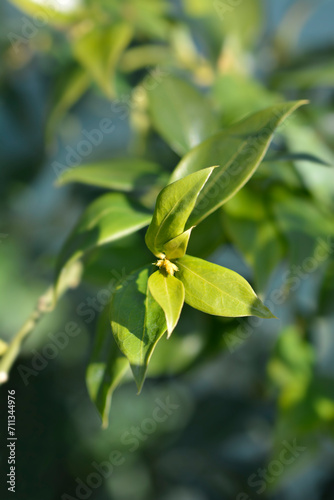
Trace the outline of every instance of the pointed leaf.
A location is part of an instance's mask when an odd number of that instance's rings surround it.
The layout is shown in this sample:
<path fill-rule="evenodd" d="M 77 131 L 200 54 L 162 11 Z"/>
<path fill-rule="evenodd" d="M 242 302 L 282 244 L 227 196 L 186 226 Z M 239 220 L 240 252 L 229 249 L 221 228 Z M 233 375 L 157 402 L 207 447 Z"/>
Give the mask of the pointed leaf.
<path fill-rule="evenodd" d="M 153 253 L 158 256 L 163 250 L 165 244 L 169 241 L 182 233 L 189 217 L 195 205 L 197 197 L 213 171 L 214 166 L 197 172 L 167 186 L 161 191 L 157 199 L 154 215 L 145 237 L 146 244 Z"/>
<path fill-rule="evenodd" d="M 185 294 L 183 283 L 172 275 L 166 274 L 159 270 L 150 276 L 148 283 L 149 289 L 153 297 L 163 310 L 165 314 L 167 325 L 167 331 L 168 333 L 167 338 L 169 338 L 174 329 L 177 324 L 183 307 Z"/>
<path fill-rule="evenodd" d="M 179 270 L 178 277 L 184 285 L 185 289 L 185 302 L 196 309 L 212 315 L 231 317 L 256 316 L 263 318 L 272 318 L 274 317 L 267 307 L 264 306 L 251 287 L 245 279 L 233 271 L 198 258 L 186 255 L 176 261 Z"/>
<path fill-rule="evenodd" d="M 113 78 L 117 62 L 120 56 L 131 40 L 132 31 L 128 24 L 120 24 L 91 30 L 76 41 L 73 46 L 75 57 L 90 74 L 109 98 L 113 96 L 114 92 L 113 85 Z"/>
<path fill-rule="evenodd" d="M 111 305 L 111 324 L 114 337 L 120 349 L 128 359 L 139 391 L 141 390 L 145 377 L 150 358 L 156 345 L 166 330 L 166 324 L 165 315 L 162 309 L 153 298 L 148 288 L 148 282 L 149 276 L 152 271 L 151 266 L 147 266 L 129 275 L 127 279 L 118 287 L 113 297 Z"/>
<path fill-rule="evenodd" d="M 109 303 L 99 318 L 93 352 L 86 373 L 86 381 L 89 394 L 102 418 L 102 424 L 105 429 L 108 425 L 110 408 L 112 395 L 117 386 L 120 384 L 121 380 L 129 366 L 128 360 L 121 353 L 113 337 L 110 325 L 109 314 L 110 307 Z"/>
<path fill-rule="evenodd" d="M 180 258 L 184 256 L 186 252 L 189 240 L 193 227 L 192 227 L 178 236 L 169 241 L 164 245 L 163 252 L 168 260 Z"/>
<path fill-rule="evenodd" d="M 128 192 L 154 184 L 160 176 L 164 174 L 163 170 L 158 164 L 145 160 L 139 159 L 121 158 L 101 162 L 93 164 L 88 164 L 65 170 L 57 181 L 57 185 L 61 186 L 68 183 L 75 182 L 97 186 L 102 188 L 113 189 L 121 191 Z"/>
<path fill-rule="evenodd" d="M 277 127 L 296 109 L 307 101 L 292 102 L 280 104 L 251 115 L 228 129 L 208 139 L 192 150 L 182 159 L 174 172 L 171 180 L 174 181 L 210 165 L 221 165 L 213 173 L 198 197 L 195 208 L 187 223 L 187 228 L 197 224 L 218 208 L 236 193 L 251 177 L 262 160 L 269 146 Z"/>
<path fill-rule="evenodd" d="M 151 214 L 142 208 L 131 203 L 123 194 L 115 193 L 109 193 L 100 197 L 88 206 L 76 226 L 67 240 L 60 254 L 56 269 L 56 283 L 62 269 L 74 261 L 80 258 L 87 252 L 97 247 L 121 238 L 138 230 L 147 225 L 151 218 Z"/>
<path fill-rule="evenodd" d="M 218 129 L 217 125 L 217 121 L 205 97 L 201 94 L 191 85 L 185 81 L 173 76 L 170 76 L 165 78 L 154 88 L 148 92 L 149 105 L 154 127 L 174 150 L 181 155 L 186 153 L 211 135 Z"/>

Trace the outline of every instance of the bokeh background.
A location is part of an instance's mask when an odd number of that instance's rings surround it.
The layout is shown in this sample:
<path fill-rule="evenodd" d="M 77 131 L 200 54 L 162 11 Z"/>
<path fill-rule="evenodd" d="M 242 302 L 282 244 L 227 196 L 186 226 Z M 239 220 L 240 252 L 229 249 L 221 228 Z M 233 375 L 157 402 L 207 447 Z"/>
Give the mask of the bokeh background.
<path fill-rule="evenodd" d="M 97 128 L 104 117 L 112 120 L 116 128 L 80 162 L 131 156 L 144 157 L 159 162 L 167 173 L 172 171 L 180 158 L 152 128 L 144 103 L 136 101 L 135 89 L 153 67 L 180 75 L 207 95 L 223 128 L 249 113 L 286 99 L 310 99 L 310 103 L 284 125 L 260 169 L 244 190 L 206 223 L 194 238 L 189 252 L 238 271 L 250 281 L 279 319 L 249 322 L 210 317 L 186 308 L 172 339 L 158 346 L 142 394 L 137 396 L 134 382 L 130 378 L 113 395 L 109 429 L 102 430 L 100 418 L 88 395 L 85 378 L 96 329 L 97 311 L 86 313 L 99 294 L 114 276 L 130 271 L 151 257 L 143 249 L 143 234 L 128 237 L 91 256 L 81 285 L 64 296 L 53 313 L 45 317 L 25 343 L 9 380 L 0 390 L 1 498 L 10 498 L 5 479 L 7 452 L 5 448 L 7 389 L 16 389 L 17 421 L 17 499 L 22 500 L 54 500 L 64 498 L 89 498 L 99 500 L 252 500 L 257 498 L 279 500 L 334 500 L 334 320 L 333 316 L 334 238 L 334 94 L 333 31 L 334 5 L 332 1 L 254 0 L 229 1 L 71 0 L 54 1 L 2 0 L 0 7 L 0 141 L 1 145 L 0 198 L 1 210 L 0 245 L 1 340 L 8 342 L 31 312 L 37 300 L 52 281 L 57 254 L 83 209 L 103 190 L 78 184 L 55 187 L 59 165 L 66 165 L 66 157 L 82 138 L 82 131 Z M 76 38 L 94 26 L 101 30 L 121 20 L 133 27 L 135 36 L 118 58 L 112 94 L 93 78 L 95 54 L 79 59 L 74 48 Z M 81 332 L 24 383 L 17 367 L 32 367 L 33 358 L 73 321 Z M 76 492 L 78 478 L 86 484 L 95 464 L 106 461 L 114 449 L 121 453 L 122 461 L 98 486 Z M 168 401 L 173 405 L 164 421 L 151 423 L 157 407 Z"/>

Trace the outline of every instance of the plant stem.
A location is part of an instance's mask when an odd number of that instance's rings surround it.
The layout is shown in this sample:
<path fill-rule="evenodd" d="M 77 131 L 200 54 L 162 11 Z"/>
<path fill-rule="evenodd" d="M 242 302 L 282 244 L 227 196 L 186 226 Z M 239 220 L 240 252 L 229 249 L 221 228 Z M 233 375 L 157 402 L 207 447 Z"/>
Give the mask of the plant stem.
<path fill-rule="evenodd" d="M 19 353 L 23 341 L 34 329 L 39 321 L 46 313 L 50 312 L 54 309 L 53 300 L 53 287 L 51 286 L 39 299 L 36 307 L 27 320 L 20 329 L 9 344 L 0 361 L 0 384 L 5 383 L 8 379 L 9 372 Z"/>
<path fill-rule="evenodd" d="M 59 298 L 70 288 L 74 288 L 80 283 L 82 272 L 82 266 L 80 262 L 76 262 L 67 268 L 64 269 L 58 283 L 57 292 L 57 298 L 56 295 L 55 288 L 51 285 L 45 293 L 41 295 L 34 310 L 18 332 L 16 334 L 5 349 L 0 360 L 0 384 L 7 382 L 9 377 L 9 373 L 20 351 L 24 339 L 33 331 L 40 320 L 45 314 L 53 311 Z"/>

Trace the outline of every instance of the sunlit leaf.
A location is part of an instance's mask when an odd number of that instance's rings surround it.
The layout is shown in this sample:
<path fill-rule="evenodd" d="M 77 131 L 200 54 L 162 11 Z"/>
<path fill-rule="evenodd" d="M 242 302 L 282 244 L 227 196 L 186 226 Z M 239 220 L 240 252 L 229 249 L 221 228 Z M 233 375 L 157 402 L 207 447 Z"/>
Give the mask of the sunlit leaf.
<path fill-rule="evenodd" d="M 30 0 L 11 0 L 11 4 L 12 3 L 25 12 L 30 16 L 36 16 L 37 19 L 44 19 L 48 24 L 65 25 L 70 24 L 83 18 L 85 14 L 84 10 L 81 8 L 79 9 L 77 8 L 66 11 L 58 8 L 54 8 L 49 2 L 37 2 Z M 53 3 L 56 7 L 57 2 Z"/>
<path fill-rule="evenodd" d="M 231 317 L 252 316 L 257 316 L 263 318 L 272 318 L 274 317 L 267 307 L 264 306 L 251 287 L 245 279 L 233 271 L 192 256 L 186 255 L 176 261 L 179 270 L 176 276 L 183 282 L 185 289 L 185 302 L 196 309 L 212 315 Z"/>
<path fill-rule="evenodd" d="M 148 282 L 149 289 L 153 297 L 163 310 L 166 316 L 167 328 L 168 333 L 167 338 L 169 338 L 178 322 L 184 303 L 185 292 L 183 283 L 172 275 L 168 275 L 159 270 L 152 274 L 149 279 Z"/>
<path fill-rule="evenodd" d="M 228 129 L 211 137 L 189 152 L 180 162 L 173 174 L 171 180 L 174 181 L 210 165 L 220 165 L 213 173 L 199 195 L 193 212 L 188 221 L 187 226 L 190 227 L 197 224 L 231 198 L 251 177 L 262 160 L 270 144 L 276 129 L 292 112 L 307 101 L 294 102 L 279 104 L 252 115 L 239 122 Z"/>
<path fill-rule="evenodd" d="M 159 254 L 164 253 L 164 245 L 169 241 L 182 233 L 189 217 L 195 205 L 198 195 L 214 170 L 214 166 L 197 172 L 167 186 L 161 191 L 157 199 L 153 218 L 146 234 L 145 240 L 148 247 L 155 255 L 159 256 Z"/>

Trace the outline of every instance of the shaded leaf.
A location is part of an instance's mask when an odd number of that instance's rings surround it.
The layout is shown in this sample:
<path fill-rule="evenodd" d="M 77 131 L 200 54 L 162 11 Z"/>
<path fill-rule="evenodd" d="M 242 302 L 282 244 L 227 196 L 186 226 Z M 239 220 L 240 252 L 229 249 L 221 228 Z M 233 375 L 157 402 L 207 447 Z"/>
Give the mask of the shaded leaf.
<path fill-rule="evenodd" d="M 184 256 L 186 252 L 190 236 L 193 228 L 192 227 L 178 236 L 167 242 L 164 246 L 164 252 L 168 260 L 176 259 Z"/>
<path fill-rule="evenodd" d="M 100 197 L 88 206 L 82 215 L 78 223 L 65 243 L 63 248 L 59 256 L 56 268 L 56 282 L 62 269 L 67 266 L 72 262 L 80 258 L 87 252 L 97 247 L 121 238 L 140 229 L 148 224 L 152 215 L 142 208 L 130 202 L 123 194 L 115 193 L 109 193 Z"/>
<path fill-rule="evenodd" d="M 273 213 L 281 232 L 288 242 L 288 256 L 292 264 L 306 264 L 305 274 L 309 274 L 328 260 L 331 252 L 331 240 L 334 234 L 334 228 L 331 214 L 321 210 L 317 206 L 312 200 L 300 197 L 292 197 L 290 192 L 281 187 L 277 187 L 271 191 L 270 201 Z M 313 256 L 314 263 L 314 267 L 308 268 L 306 258 Z"/>
<path fill-rule="evenodd" d="M 148 364 L 151 356 L 156 345 L 166 330 L 166 324 L 165 315 L 162 309 L 159 305 L 153 298 L 148 287 L 148 280 L 152 270 L 150 265 L 130 274 L 127 278 L 118 288 L 113 296 L 111 306 L 111 324 L 114 337 L 120 349 L 128 359 L 139 391 L 139 393 L 144 382 Z"/>
<path fill-rule="evenodd" d="M 152 118 L 153 125 L 161 135 L 174 150 L 181 155 L 186 153 L 195 146 L 214 133 L 218 128 L 216 119 L 205 97 L 198 92 L 195 88 L 185 81 L 172 76 L 167 76 L 148 93 L 149 107 Z"/>
<path fill-rule="evenodd" d="M 161 191 L 157 199 L 154 214 L 150 225 L 144 238 L 149 249 L 157 256 L 162 252 L 166 243 L 182 233 L 189 217 L 195 205 L 197 197 L 213 171 L 214 166 L 197 172 L 167 186 Z"/>
<path fill-rule="evenodd" d="M 129 366 L 128 360 L 122 354 L 118 348 L 112 334 L 109 317 L 110 308 L 109 304 L 101 314 L 98 322 L 95 340 L 92 355 L 86 373 L 86 381 L 90 397 L 95 404 L 98 411 L 102 419 L 102 424 L 105 429 L 108 425 L 112 394 L 119 384 Z"/>
<path fill-rule="evenodd" d="M 213 173 L 198 197 L 195 208 L 187 223 L 187 228 L 197 224 L 231 198 L 251 177 L 262 160 L 269 146 L 277 127 L 296 109 L 308 101 L 299 101 L 297 102 L 283 103 L 253 114 L 224 131 L 208 139 L 192 150 L 180 161 L 173 174 L 171 180 L 174 181 L 210 165 L 220 165 Z"/>
<path fill-rule="evenodd" d="M 165 314 L 167 326 L 167 338 L 169 338 L 178 322 L 184 303 L 185 292 L 184 287 L 182 282 L 173 276 L 166 274 L 159 270 L 150 276 L 148 283 L 149 289 L 153 297 L 163 310 Z"/>
<path fill-rule="evenodd" d="M 267 307 L 264 306 L 251 287 L 245 279 L 233 271 L 192 256 L 186 255 L 176 261 L 179 270 L 178 277 L 184 285 L 185 289 L 185 302 L 196 309 L 212 315 L 231 317 L 256 316 L 263 318 L 272 318 L 274 317 Z"/>
<path fill-rule="evenodd" d="M 282 239 L 275 222 L 272 218 L 268 209 L 268 205 L 267 198 L 244 188 L 225 205 L 222 214 L 223 224 L 227 233 L 238 250 L 239 250 L 253 270 L 256 288 L 262 292 L 270 277 L 272 272 L 283 257 L 284 253 L 284 247 Z"/>
<path fill-rule="evenodd" d="M 79 66 L 74 66 L 76 67 L 67 68 L 65 73 L 61 75 L 61 80 L 56 87 L 56 94 L 54 98 L 51 111 L 46 126 L 46 136 L 47 140 L 50 140 L 58 124 L 68 110 L 75 104 L 88 88 L 90 84 L 90 80 L 89 76 L 85 70 Z"/>

